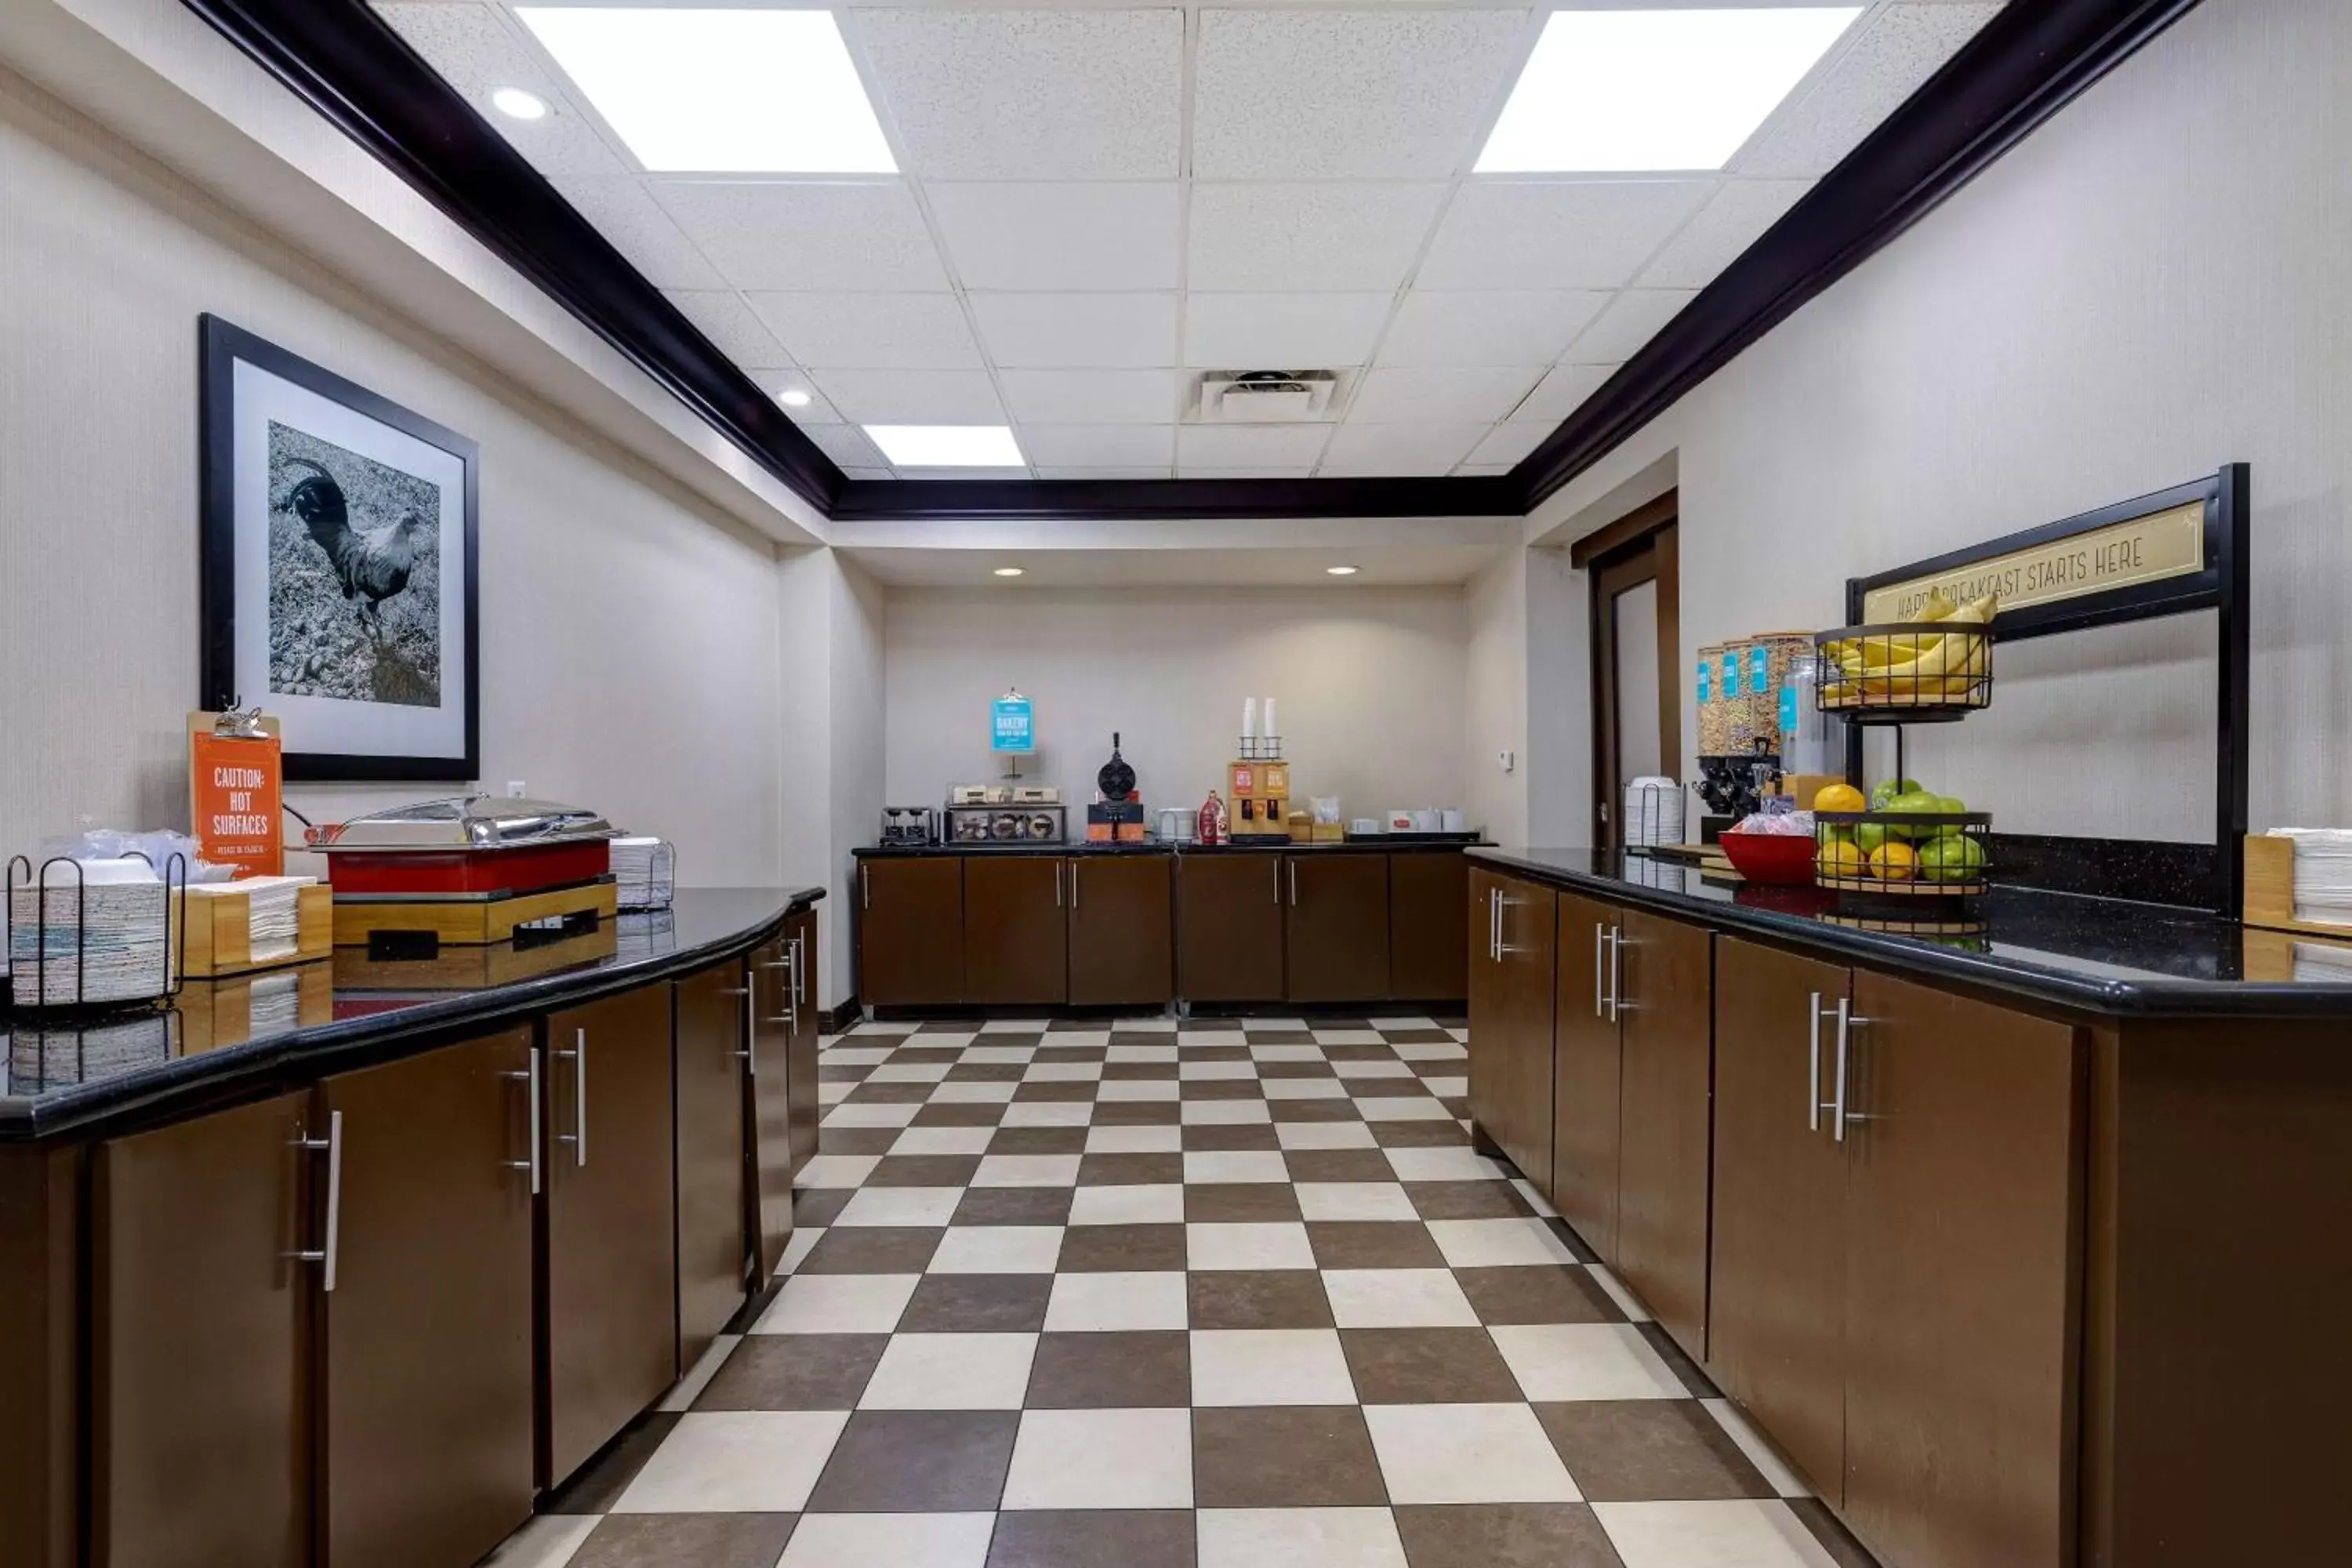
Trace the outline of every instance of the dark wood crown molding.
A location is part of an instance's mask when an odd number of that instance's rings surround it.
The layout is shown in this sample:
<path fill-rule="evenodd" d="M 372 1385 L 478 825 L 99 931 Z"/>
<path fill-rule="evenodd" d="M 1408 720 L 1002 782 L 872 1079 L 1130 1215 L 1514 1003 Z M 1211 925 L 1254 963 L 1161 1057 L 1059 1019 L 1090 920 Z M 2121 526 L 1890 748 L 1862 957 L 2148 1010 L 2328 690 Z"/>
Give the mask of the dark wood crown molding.
<path fill-rule="evenodd" d="M 847 479 L 782 409 L 629 264 L 519 153 L 362 0 L 182 0 L 184 4 L 812 505 L 836 521 L 961 518 L 1263 518 L 1517 515 L 1533 510 L 1772 327 L 1891 240 L 2196 4 L 2199 0 L 2013 0 L 1960 52 L 1507 476 L 1455 479 L 1129 481 Z"/>

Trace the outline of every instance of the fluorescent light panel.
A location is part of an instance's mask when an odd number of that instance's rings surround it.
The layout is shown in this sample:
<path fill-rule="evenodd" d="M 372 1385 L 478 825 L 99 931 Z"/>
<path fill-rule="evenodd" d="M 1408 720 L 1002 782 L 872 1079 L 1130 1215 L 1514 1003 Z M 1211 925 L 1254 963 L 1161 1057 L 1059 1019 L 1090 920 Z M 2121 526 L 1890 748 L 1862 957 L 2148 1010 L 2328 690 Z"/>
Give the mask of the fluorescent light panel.
<path fill-rule="evenodd" d="M 649 172 L 849 174 L 896 173 L 895 163 L 831 13 L 818 10 L 520 6 L 516 13 Z"/>
<path fill-rule="evenodd" d="M 867 425 L 862 427 L 895 468 L 951 467 L 1024 467 L 1026 463 L 1008 426 L 929 426 Z"/>
<path fill-rule="evenodd" d="M 1719 170 L 1860 15 L 1863 6 L 1721 10 L 1560 11 L 1551 16 L 1474 169 L 1478 174 Z"/>

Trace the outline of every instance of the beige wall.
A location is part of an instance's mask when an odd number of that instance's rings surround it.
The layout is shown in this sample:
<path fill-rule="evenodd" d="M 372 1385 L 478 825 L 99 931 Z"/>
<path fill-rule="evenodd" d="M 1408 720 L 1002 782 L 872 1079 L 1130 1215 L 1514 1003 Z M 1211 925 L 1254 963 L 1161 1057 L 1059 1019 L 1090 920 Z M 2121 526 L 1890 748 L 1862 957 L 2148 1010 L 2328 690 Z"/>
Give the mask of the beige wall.
<path fill-rule="evenodd" d="M 0 73 L 0 852 L 16 852 L 79 824 L 184 824 L 186 811 L 182 715 L 197 697 L 196 316 L 209 310 L 475 438 L 481 444 L 482 767 L 493 788 L 519 778 L 536 795 L 593 805 L 631 826 L 673 837 L 687 884 L 772 884 L 781 874 L 780 613 L 772 551 L 478 362 L 467 359 L 16 79 Z M 335 815 L 446 790 L 424 785 L 289 792 L 298 805 Z"/>
<path fill-rule="evenodd" d="M 890 595 L 887 616 L 887 791 L 890 804 L 940 804 L 951 783 L 988 781 L 1000 771 L 988 752 L 989 701 L 1014 685 L 1034 700 L 1041 754 L 1022 763 L 1022 773 L 1061 786 L 1075 807 L 1088 800 L 1117 730 L 1148 805 L 1197 808 L 1213 787 L 1223 793 L 1245 696 L 1276 696 L 1297 795 L 1338 795 L 1348 817 L 1375 816 L 1390 806 L 1462 805 L 1465 621 L 1460 588 L 1364 588 L 1336 583 L 1309 590 L 901 591 Z"/>
<path fill-rule="evenodd" d="M 831 548 L 785 552 L 778 565 L 779 601 L 782 618 L 781 773 L 787 782 L 783 824 L 783 875 L 791 886 L 823 885 L 833 894 L 818 910 L 820 956 L 817 988 L 821 1006 L 836 1007 L 855 991 L 851 945 L 852 848 L 873 841 L 883 795 L 883 592 L 870 576 Z"/>

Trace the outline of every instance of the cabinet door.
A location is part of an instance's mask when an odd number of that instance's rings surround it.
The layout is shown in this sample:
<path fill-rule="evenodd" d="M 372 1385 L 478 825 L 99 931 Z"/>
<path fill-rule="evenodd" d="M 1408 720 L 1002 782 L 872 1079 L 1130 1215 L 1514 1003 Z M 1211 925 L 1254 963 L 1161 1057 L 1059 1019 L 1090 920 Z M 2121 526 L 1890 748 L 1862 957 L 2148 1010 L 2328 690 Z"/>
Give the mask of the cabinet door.
<path fill-rule="evenodd" d="M 1056 857 L 976 855 L 966 858 L 964 868 L 962 940 L 963 1001 L 983 1005 L 1059 1005 L 1069 999 L 1066 914 L 1067 865 Z"/>
<path fill-rule="evenodd" d="M 791 1168 L 794 1173 L 817 1153 L 822 1110 L 818 1084 L 820 1016 L 815 976 L 818 960 L 816 915 L 812 909 L 791 917 L 784 932 L 788 994 L 785 1093 Z"/>
<path fill-rule="evenodd" d="M 1609 938 L 1622 925 L 1623 911 L 1578 895 L 1559 894 L 1553 1100 L 1554 1151 L 1550 1170 L 1550 1198 L 1563 1218 L 1604 1261 L 1616 1262 L 1619 1190 L 1621 1058 L 1619 1019 L 1610 1007 Z"/>
<path fill-rule="evenodd" d="M 959 857 L 929 856 L 907 858 L 872 858 L 858 862 L 858 952 L 862 999 L 869 1005 L 935 1005 L 962 1001 L 963 875 Z"/>
<path fill-rule="evenodd" d="M 1554 1094 L 1553 1019 L 1558 898 L 1549 889 L 1506 878 L 1501 884 L 1498 925 L 1504 992 L 1507 998 L 1502 1066 L 1505 1131 L 1496 1140 L 1521 1173 L 1548 1172 L 1553 1159 L 1554 1131 L 1550 1111 Z"/>
<path fill-rule="evenodd" d="M 1396 852 L 1390 856 L 1390 987 L 1393 998 L 1443 1003 L 1467 995 L 1465 963 L 1469 952 L 1468 861 L 1456 850 Z"/>
<path fill-rule="evenodd" d="M 1468 1038 L 1466 1042 L 1468 1094 L 1474 1140 L 1483 1148 L 1498 1150 L 1510 1129 L 1511 1109 L 1507 1089 L 1507 1039 L 1510 1006 L 1497 923 L 1505 879 L 1481 867 L 1471 869 L 1465 921 L 1468 929 L 1467 979 Z"/>
<path fill-rule="evenodd" d="M 1715 1001 L 1717 1041 L 1714 1194 L 1708 1370 L 1724 1391 L 1746 1408 L 1831 1504 L 1841 1501 L 1844 1444 L 1845 1155 L 1820 1103 L 1827 1099 L 1835 1008 L 1847 996 L 1851 973 L 1843 969 L 1724 936 L 1717 938 Z"/>
<path fill-rule="evenodd" d="M 1178 858 L 1177 940 L 1179 994 L 1191 1003 L 1278 1002 L 1284 994 L 1284 889 L 1282 858 L 1278 853 L 1234 852 L 1182 855 Z"/>
<path fill-rule="evenodd" d="M 1286 999 L 1306 1004 L 1383 1000 L 1389 995 L 1389 908 L 1388 856 L 1381 854 L 1324 851 L 1283 855 L 1286 900 Z"/>
<path fill-rule="evenodd" d="M 746 1295 L 745 1115 L 745 1052 L 750 1023 L 750 993 L 744 963 L 740 961 L 706 968 L 676 983 L 675 994 L 676 1035 L 677 1317 L 679 1365 L 690 1367 L 742 1305 Z"/>
<path fill-rule="evenodd" d="M 100 1568 L 205 1568 L 222 1563 L 264 1568 L 309 1563 L 310 1520 L 309 1322 L 311 1270 L 290 1255 L 315 1246 L 320 1220 L 306 1198 L 314 1155 L 300 1146 L 313 1128 L 308 1091 L 100 1144 L 92 1166 L 92 1563 Z"/>
<path fill-rule="evenodd" d="M 798 1167 L 793 1144 L 793 1101 L 791 1068 L 803 1023 L 793 976 L 795 959 L 789 929 L 777 939 L 754 950 L 749 959 L 749 982 L 752 990 L 753 1055 L 747 1063 L 747 1185 L 750 1197 L 750 1223 L 757 1250 L 756 1288 L 764 1287 L 779 1266 L 793 1229 L 793 1179 Z"/>
<path fill-rule="evenodd" d="M 1953 1568 L 2053 1568 L 2071 1560 L 2076 1415 L 2074 1378 L 2083 1052 L 2074 1028 L 1864 972 L 1854 977 L 1854 1005 L 1863 1020 L 1853 1031 L 1845 1084 L 1848 1241 L 1845 1294 L 1845 1518 L 1882 1561 Z"/>
<path fill-rule="evenodd" d="M 1068 999 L 1073 1005 L 1164 1006 L 1172 997 L 1172 934 L 1170 856 L 1073 858 L 1068 866 Z"/>
<path fill-rule="evenodd" d="M 546 1026 L 551 1070 L 547 1076 L 546 1292 L 548 1483 L 566 1478 L 675 1382 L 677 1373 L 673 1173 L 674 1131 L 670 1016 L 665 988 L 649 986 L 549 1016 Z"/>
<path fill-rule="evenodd" d="M 1706 1354 L 1713 1046 L 1712 934 L 1702 927 L 1629 910 L 1621 918 L 1617 996 L 1621 1022 L 1620 1150 L 1616 1267 L 1677 1343 L 1696 1359 Z"/>
<path fill-rule="evenodd" d="M 325 1080 L 320 1090 L 328 1114 L 341 1113 L 340 1198 L 329 1246 L 337 1261 L 323 1309 L 323 1542 L 331 1568 L 401 1568 L 474 1563 L 531 1514 L 533 1478 L 533 1262 L 529 1093 L 532 1034 L 527 1026 Z"/>

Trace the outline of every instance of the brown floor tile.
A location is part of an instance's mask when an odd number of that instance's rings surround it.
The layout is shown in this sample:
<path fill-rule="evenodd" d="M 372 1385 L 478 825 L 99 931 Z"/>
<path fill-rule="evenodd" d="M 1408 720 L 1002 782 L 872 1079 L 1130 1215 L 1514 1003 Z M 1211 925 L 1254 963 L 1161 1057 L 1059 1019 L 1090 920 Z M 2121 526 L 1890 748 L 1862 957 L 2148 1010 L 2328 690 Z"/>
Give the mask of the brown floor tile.
<path fill-rule="evenodd" d="M 678 1564 L 693 1564 L 695 1568 L 772 1568 L 789 1540 L 798 1516 L 788 1513 L 751 1514 L 701 1513 L 609 1515 L 601 1521 L 570 1562 L 570 1568 L 673 1568 Z"/>
<path fill-rule="evenodd" d="M 798 1274 L 919 1274 L 927 1268 L 944 1231 L 939 1228 L 913 1226 L 835 1226 L 828 1230 L 793 1271 Z"/>
<path fill-rule="evenodd" d="M 1037 1062 L 1104 1062 L 1107 1058 L 1107 1047 L 1103 1046 L 1080 1046 L 1060 1045 L 1048 1038 L 1039 1046 L 1033 1059 Z"/>
<path fill-rule="evenodd" d="M 793 1207 L 795 1226 L 822 1227 L 830 1226 L 855 1194 L 856 1188 L 804 1189 L 794 1193 Z"/>
<path fill-rule="evenodd" d="M 1048 1020 L 1045 1026 L 1048 1034 L 1108 1030 L 1108 1024 L 1102 1020 L 1079 1017 L 1063 1017 Z"/>
<path fill-rule="evenodd" d="M 1418 1078 L 1407 1075 L 1381 1077 L 1348 1077 L 1341 1079 L 1349 1097 L 1356 1099 L 1433 1099 Z"/>
<path fill-rule="evenodd" d="M 972 1034 L 978 1031 L 982 1020 L 976 1016 L 961 1017 L 951 1016 L 925 1019 L 918 1022 L 915 1036 L 942 1034 Z"/>
<path fill-rule="evenodd" d="M 1423 1220 L 1454 1220 L 1533 1215 L 1534 1208 L 1507 1181 L 1404 1183 L 1407 1194 Z"/>
<path fill-rule="evenodd" d="M 1027 1064 L 1017 1062 L 960 1062 L 951 1068 L 947 1075 L 947 1081 L 1002 1081 L 1019 1082 L 1025 1077 Z"/>
<path fill-rule="evenodd" d="M 851 1416 L 812 1495 L 809 1510 L 833 1512 L 981 1511 L 994 1510 L 1000 1499 L 1018 1426 L 1019 1412 L 859 1411 Z"/>
<path fill-rule="evenodd" d="M 1340 1330 L 1340 1338 L 1361 1405 L 1516 1403 L 1522 1397 L 1517 1381 L 1484 1328 L 1417 1328 L 1413 1329 Z"/>
<path fill-rule="evenodd" d="M 1773 1489 L 1718 1424 L 1695 1401 L 1629 1400 L 1538 1404 L 1533 1407 L 1583 1497 L 1591 1502 L 1698 1500 L 1771 1497 Z"/>
<path fill-rule="evenodd" d="M 1108 1046 L 1112 1047 L 1167 1047 L 1176 1044 L 1176 1033 L 1165 1031 L 1122 1030 L 1114 1028 L 1108 1034 Z"/>
<path fill-rule="evenodd" d="M 1393 1512 L 1411 1568 L 1623 1568 L 1592 1510 L 1581 1504 L 1400 1505 Z"/>
<path fill-rule="evenodd" d="M 1322 1099 L 1278 1099 L 1270 1102 L 1272 1120 L 1278 1122 L 1303 1123 L 1318 1123 L 1339 1121 L 1361 1121 L 1361 1114 L 1350 1099 L 1340 1097 Z"/>
<path fill-rule="evenodd" d="M 1469 1135 L 1454 1121 L 1383 1121 L 1373 1124 L 1374 1137 L 1381 1146 L 1395 1148 L 1445 1146 L 1467 1146 L 1471 1141 Z"/>
<path fill-rule="evenodd" d="M 1483 1324 L 1495 1325 L 1611 1322 L 1624 1321 L 1623 1314 L 1601 1287 L 1583 1268 L 1562 1266 L 1461 1268 L 1454 1274 Z"/>
<path fill-rule="evenodd" d="M 1293 1183 L 1395 1182 L 1395 1170 L 1378 1149 L 1339 1149 L 1335 1150 L 1291 1150 L 1285 1152 L 1285 1163 Z"/>
<path fill-rule="evenodd" d="M 1108 1081 L 1171 1081 L 1179 1079 L 1179 1067 L 1175 1061 L 1162 1062 L 1108 1061 L 1102 1077 Z"/>
<path fill-rule="evenodd" d="M 1045 1033 L 1042 1030 L 1026 1031 L 992 1031 L 977 1035 L 971 1044 L 1002 1047 L 1037 1047 L 1043 1042 Z"/>
<path fill-rule="evenodd" d="M 1268 1030 L 1251 1027 L 1245 1030 L 1247 1043 L 1252 1046 L 1267 1045 L 1313 1045 L 1317 1043 L 1311 1032 L 1305 1030 Z"/>
<path fill-rule="evenodd" d="M 1394 1051 L 1385 1044 L 1358 1044 L 1354 1045 L 1335 1045 L 1323 1047 L 1325 1058 L 1331 1061 L 1394 1061 L 1398 1059 Z"/>
<path fill-rule="evenodd" d="M 1096 1097 L 1098 1085 L 1095 1080 L 1067 1080 L 1051 1079 L 1024 1081 L 1018 1086 L 1013 1098 L 1017 1103 L 1056 1102 L 1062 1103 L 1092 1101 Z"/>
<path fill-rule="evenodd" d="M 1188 1334 L 1177 1331 L 1045 1333 L 1038 1340 L 1024 1404 L 1030 1408 L 1127 1408 L 1189 1406 L 1191 1394 Z"/>
<path fill-rule="evenodd" d="M 1255 1077 L 1248 1079 L 1185 1079 L 1179 1084 L 1180 1100 L 1190 1101 L 1257 1100 L 1265 1098 L 1258 1081 Z"/>
<path fill-rule="evenodd" d="M 1061 1187 L 1045 1188 L 967 1188 L 950 1222 L 958 1226 L 1006 1225 L 1062 1225 L 1067 1222 L 1073 1197 L 1072 1188 Z"/>
<path fill-rule="evenodd" d="M 1059 1272 L 1170 1272 L 1184 1270 L 1187 1258 L 1186 1237 L 1182 1225 L 1089 1225 L 1070 1226 L 1065 1233 L 1057 1264 Z"/>
<path fill-rule="evenodd" d="M 1096 1126 L 1177 1126 L 1181 1121 L 1181 1105 L 1178 1101 L 1097 1100 L 1090 1122 Z"/>
<path fill-rule="evenodd" d="M 860 1184 L 870 1187 L 961 1187 L 969 1184 L 978 1167 L 980 1155 L 886 1155 Z"/>
<path fill-rule="evenodd" d="M 893 1064 L 953 1065 L 959 1061 L 964 1048 L 961 1045 L 929 1045 L 918 1043 L 901 1047 L 893 1051 L 890 1059 Z"/>
<path fill-rule="evenodd" d="M 933 1274 L 925 1276 L 919 1283 L 897 1326 L 900 1332 L 1032 1332 L 1042 1330 L 1051 1289 L 1051 1275 Z"/>
<path fill-rule="evenodd" d="M 678 1415 L 656 1412 L 642 1415 L 571 1476 L 543 1495 L 540 1505 L 542 1511 L 575 1514 L 605 1513 L 675 1427 Z"/>
<path fill-rule="evenodd" d="M 1287 1183 L 1189 1184 L 1184 1189 L 1184 1213 L 1188 1223 L 1244 1223 L 1301 1220 L 1302 1216 L 1295 1188 Z"/>
<path fill-rule="evenodd" d="M 1170 1184 L 1182 1182 L 1182 1161 L 1181 1153 L 1097 1152 L 1085 1155 L 1080 1163 L 1076 1184 L 1079 1186 Z"/>
<path fill-rule="evenodd" d="M 894 1128 L 825 1128 L 820 1133 L 820 1152 L 824 1153 L 855 1155 L 886 1154 L 897 1141 L 900 1130 Z"/>
<path fill-rule="evenodd" d="M 1189 1275 L 1190 1326 L 1197 1330 L 1330 1328 L 1334 1320 L 1318 1274 L 1312 1270 L 1197 1271 Z"/>
<path fill-rule="evenodd" d="M 1187 1152 L 1222 1151 L 1268 1152 L 1279 1150 L 1278 1139 L 1271 1123 L 1244 1123 L 1227 1125 L 1188 1125 L 1181 1128 L 1181 1147 Z"/>
<path fill-rule="evenodd" d="M 853 1410 L 888 1341 L 887 1334 L 797 1334 L 750 1336 L 735 1348 L 693 1405 L 696 1411 L 795 1410 Z"/>
<path fill-rule="evenodd" d="M 1654 1321 L 1644 1321 L 1636 1325 L 1637 1329 L 1695 1399 L 1720 1397 L 1720 1391 L 1662 1326 Z"/>
<path fill-rule="evenodd" d="M 1318 1268 L 1330 1269 L 1443 1268 L 1445 1262 L 1425 1226 L 1417 1222 L 1310 1222 L 1307 1227 Z"/>
<path fill-rule="evenodd" d="M 921 1103 L 929 1100 L 937 1088 L 936 1083 L 896 1080 L 877 1081 L 868 1080 L 853 1089 L 844 1101 L 847 1103 Z"/>
<path fill-rule="evenodd" d="M 1239 1045 L 1188 1046 L 1181 1047 L 1181 1056 L 1185 1060 L 1199 1061 L 1246 1061 L 1252 1059 L 1247 1043 Z M 1253 1036 L 1252 1043 L 1271 1043 L 1266 1041 L 1257 1040 Z"/>
<path fill-rule="evenodd" d="M 1074 1154 L 1083 1152 L 1087 1129 L 1081 1127 L 1064 1128 L 1045 1127 L 1000 1127 L 987 1148 L 990 1154 Z"/>
<path fill-rule="evenodd" d="M 1015 1510 L 998 1515 L 985 1568 L 1193 1568 L 1195 1558 L 1194 1516 L 1188 1510 Z"/>
<path fill-rule="evenodd" d="M 871 1064 L 849 1064 L 820 1063 L 819 1082 L 860 1082 L 873 1071 Z"/>
<path fill-rule="evenodd" d="M 1322 1061 L 1266 1061 L 1256 1064 L 1260 1079 L 1329 1079 L 1335 1076 L 1328 1063 Z"/>
<path fill-rule="evenodd" d="M 1387 1501 L 1385 1487 L 1360 1408 L 1353 1405 L 1313 1407 L 1201 1408 L 1192 1412 L 1196 1507 L 1208 1508 L 1381 1506 Z"/>
<path fill-rule="evenodd" d="M 996 1103 L 934 1100 L 927 1103 L 918 1111 L 910 1125 L 926 1127 L 940 1126 L 996 1126 L 1003 1117 L 1003 1105 Z"/>

